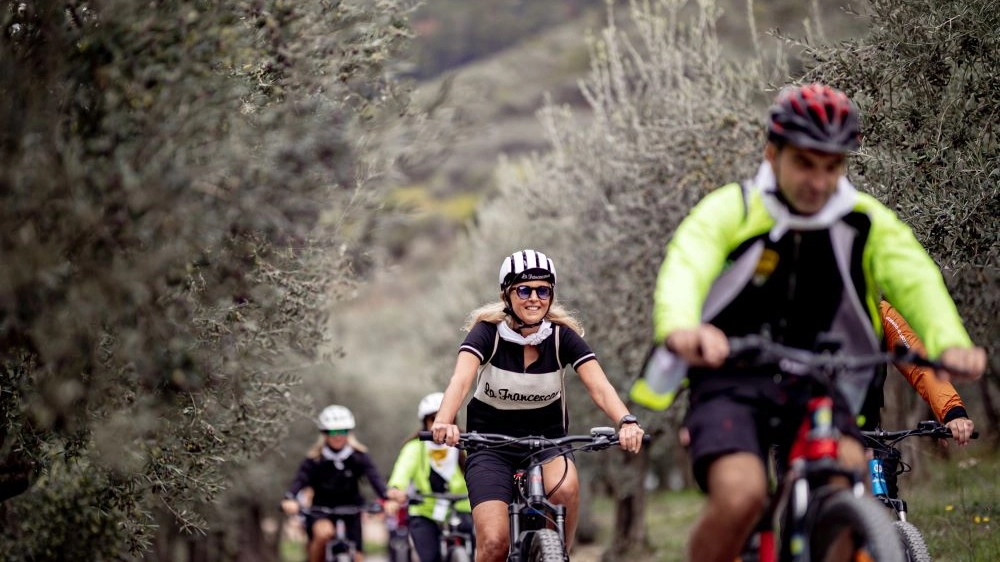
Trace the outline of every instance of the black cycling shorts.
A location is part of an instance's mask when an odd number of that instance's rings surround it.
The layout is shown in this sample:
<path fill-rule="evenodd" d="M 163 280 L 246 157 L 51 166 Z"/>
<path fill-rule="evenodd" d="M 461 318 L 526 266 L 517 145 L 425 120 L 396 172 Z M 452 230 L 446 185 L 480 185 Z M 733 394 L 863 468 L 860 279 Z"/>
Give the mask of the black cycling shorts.
<path fill-rule="evenodd" d="M 757 454 L 767 466 L 767 455 L 772 445 L 783 451 L 789 451 L 807 411 L 809 388 L 792 376 L 777 382 L 768 381 L 762 384 L 746 384 L 747 380 L 731 380 L 732 385 L 720 385 L 718 380 L 712 381 L 712 389 L 692 387 L 690 406 L 685 424 L 690 434 L 689 452 L 692 462 L 694 476 L 700 488 L 707 493 L 707 469 L 717 457 L 733 453 L 746 452 Z M 838 393 L 834 397 L 833 424 L 840 432 L 861 442 L 861 435 L 846 403 Z"/>
<path fill-rule="evenodd" d="M 470 504 L 474 508 L 483 501 L 498 500 L 511 504 L 515 498 L 515 491 L 513 481 L 513 475 L 518 468 L 525 466 L 526 453 L 519 451 L 501 450 L 502 448 L 470 453 L 467 458 L 465 474 L 469 495 Z M 544 462 L 564 454 L 569 462 L 575 462 L 573 454 L 568 451 L 568 447 L 545 451 L 540 457 Z"/>

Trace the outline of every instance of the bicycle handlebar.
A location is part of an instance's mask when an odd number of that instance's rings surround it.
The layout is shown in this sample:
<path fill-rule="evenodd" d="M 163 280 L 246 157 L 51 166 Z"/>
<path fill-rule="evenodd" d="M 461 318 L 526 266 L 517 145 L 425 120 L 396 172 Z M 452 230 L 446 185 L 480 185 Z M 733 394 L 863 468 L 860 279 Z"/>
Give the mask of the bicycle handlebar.
<path fill-rule="evenodd" d="M 460 433 L 457 448 L 474 451 L 510 446 L 537 452 L 565 445 L 580 443 L 585 444 L 575 449 L 584 451 L 595 450 L 601 450 L 620 443 L 617 432 L 612 427 L 593 427 L 589 435 L 569 435 L 557 438 L 550 438 L 542 436 L 530 436 L 516 437 L 495 433 L 484 433 L 474 432 Z M 420 440 L 429 441 L 433 439 L 431 431 L 420 431 L 417 436 Z M 646 433 L 643 437 L 643 444 L 649 444 L 650 436 Z"/>
<path fill-rule="evenodd" d="M 877 443 L 885 445 L 891 445 L 907 437 L 914 436 L 921 436 L 939 438 L 952 438 L 951 430 L 946 426 L 936 421 L 930 420 L 918 422 L 917 428 L 895 431 L 885 431 L 880 429 L 861 432 L 865 439 Z M 976 439 L 980 436 L 977 429 L 972 432 L 971 438 Z"/>
<path fill-rule="evenodd" d="M 306 515 L 314 514 L 331 515 L 339 515 L 343 516 L 350 515 L 357 515 L 363 513 L 369 513 L 376 514 L 381 513 L 385 510 L 380 503 L 372 503 L 370 504 L 358 506 L 354 505 L 347 505 L 331 507 L 321 506 L 300 506 L 300 513 Z"/>
<path fill-rule="evenodd" d="M 417 491 L 410 494 L 409 500 L 411 504 L 419 504 L 428 499 L 432 499 L 445 500 L 452 503 L 456 503 L 468 499 L 468 495 L 466 494 L 428 492 L 424 493 Z"/>
<path fill-rule="evenodd" d="M 915 352 L 901 348 L 894 352 L 881 352 L 857 355 L 850 355 L 840 352 L 818 352 L 786 346 L 760 335 L 748 335 L 748 336 L 729 338 L 730 353 L 727 360 L 731 363 L 747 362 L 758 366 L 777 365 L 791 374 L 807 374 L 817 371 L 835 371 L 867 368 L 895 362 L 944 369 L 940 362 L 930 360 Z"/>

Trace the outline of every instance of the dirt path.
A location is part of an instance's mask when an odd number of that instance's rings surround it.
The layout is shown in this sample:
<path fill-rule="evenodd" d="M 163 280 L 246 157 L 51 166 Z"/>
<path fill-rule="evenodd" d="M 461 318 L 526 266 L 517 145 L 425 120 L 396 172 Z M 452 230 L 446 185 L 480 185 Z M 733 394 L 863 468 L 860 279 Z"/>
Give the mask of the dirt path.
<path fill-rule="evenodd" d="M 386 529 L 381 520 L 375 519 L 367 519 L 363 527 L 364 539 L 367 544 L 374 544 L 385 545 L 387 538 L 387 534 Z M 604 547 L 599 545 L 580 545 L 575 548 L 570 558 L 572 562 L 600 562 Z M 388 562 L 388 559 L 384 552 L 366 554 L 365 562 Z"/>

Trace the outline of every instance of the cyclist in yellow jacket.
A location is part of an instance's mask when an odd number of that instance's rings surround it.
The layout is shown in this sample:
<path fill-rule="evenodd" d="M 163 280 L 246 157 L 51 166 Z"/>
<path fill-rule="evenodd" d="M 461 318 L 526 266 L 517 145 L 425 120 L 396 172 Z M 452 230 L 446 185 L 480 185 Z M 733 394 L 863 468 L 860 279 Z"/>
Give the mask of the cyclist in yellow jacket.
<path fill-rule="evenodd" d="M 770 110 L 764 161 L 753 180 L 719 187 L 696 205 L 675 231 L 658 277 L 654 297 L 654 336 L 687 368 L 690 404 L 687 421 L 695 478 L 709 498 L 688 542 L 688 560 L 730 562 L 737 556 L 767 498 L 765 459 L 769 445 L 789 445 L 805 410 L 804 388 L 794 377 L 777 378 L 770 372 L 749 372 L 722 367 L 729 352 L 728 337 L 762 333 L 787 346 L 812 349 L 827 335 L 837 335 L 844 353 L 861 354 L 879 351 L 881 335 L 878 306 L 882 293 L 901 311 L 924 341 L 929 355 L 942 361 L 957 375 L 978 378 L 986 368 L 985 350 L 972 345 L 936 266 L 905 224 L 874 198 L 857 190 L 845 177 L 846 153 L 859 148 L 858 110 L 844 93 L 822 84 L 783 89 Z M 863 469 L 865 460 L 855 419 L 874 374 L 874 369 L 842 374 L 835 397 L 834 422 L 843 435 L 839 448 L 842 464 Z M 775 427 L 769 421 L 779 413 L 790 420 Z"/>
<path fill-rule="evenodd" d="M 409 488 L 421 494 L 435 493 L 468 494 L 464 473 L 464 463 L 459 450 L 455 448 L 419 440 L 415 434 L 401 449 L 387 484 L 389 499 L 402 505 L 407 505 Z M 408 507 L 408 527 L 419 562 L 438 562 L 441 558 L 439 549 L 441 530 L 440 525 L 448 514 L 448 501 L 429 498 L 422 503 Z M 430 430 L 443 398 L 443 393 L 435 392 L 424 397 L 419 404 L 417 414 L 423 430 Z M 462 530 L 472 535 L 471 507 L 467 499 L 456 504 L 455 509 L 462 520 Z"/>

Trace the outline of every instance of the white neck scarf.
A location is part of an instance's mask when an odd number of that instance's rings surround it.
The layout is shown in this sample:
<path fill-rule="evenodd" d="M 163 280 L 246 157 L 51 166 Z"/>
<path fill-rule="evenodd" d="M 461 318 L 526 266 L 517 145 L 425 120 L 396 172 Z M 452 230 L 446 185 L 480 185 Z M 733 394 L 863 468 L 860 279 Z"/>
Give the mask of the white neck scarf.
<path fill-rule="evenodd" d="M 335 466 L 338 470 L 344 470 L 344 465 L 343 461 L 352 455 L 355 450 L 348 444 L 339 451 L 335 451 L 327 445 L 324 445 L 321 452 L 323 458 L 334 462 Z"/>
<path fill-rule="evenodd" d="M 537 346 L 549 336 L 553 332 L 551 324 L 548 320 L 543 320 L 537 332 L 523 336 L 512 329 L 503 321 L 498 324 L 498 331 L 501 338 L 508 341 L 522 345 L 530 345 Z"/>
<path fill-rule="evenodd" d="M 857 199 L 857 190 L 844 175 L 839 178 L 835 192 L 825 206 L 818 212 L 809 216 L 798 215 L 791 212 L 788 206 L 779 199 L 777 185 L 770 163 L 766 161 L 761 165 L 753 182 L 755 188 L 760 190 L 765 207 L 775 222 L 769 234 L 770 241 L 776 241 L 790 230 L 822 230 L 830 227 L 853 209 Z"/>

